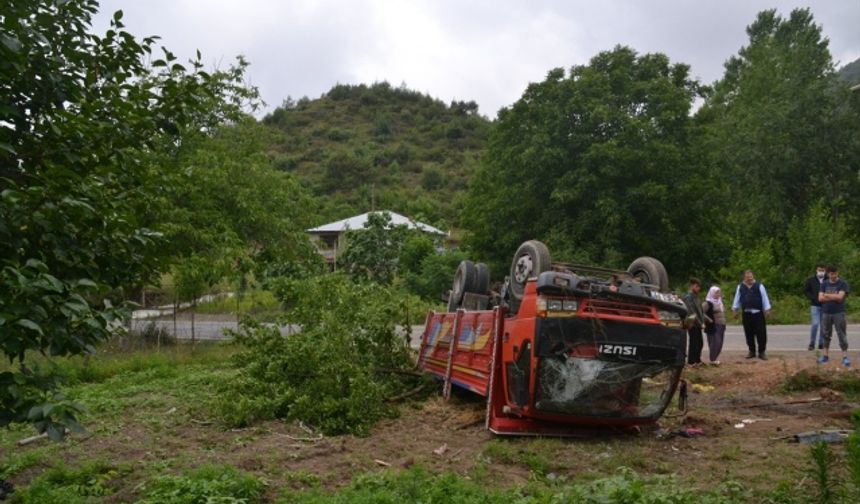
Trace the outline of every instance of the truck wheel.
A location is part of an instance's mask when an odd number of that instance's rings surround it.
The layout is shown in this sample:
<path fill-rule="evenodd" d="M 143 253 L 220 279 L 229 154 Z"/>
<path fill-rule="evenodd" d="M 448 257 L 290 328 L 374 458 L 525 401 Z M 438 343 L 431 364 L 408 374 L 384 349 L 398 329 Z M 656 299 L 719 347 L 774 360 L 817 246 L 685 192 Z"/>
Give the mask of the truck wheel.
<path fill-rule="evenodd" d="M 667 272 L 663 264 L 658 260 L 651 257 L 644 256 L 636 259 L 631 263 L 627 270 L 633 277 L 644 283 L 656 285 L 661 292 L 667 292 L 669 287 L 668 276 Z"/>
<path fill-rule="evenodd" d="M 489 269 L 487 265 L 483 263 L 477 263 L 475 266 L 477 275 L 476 288 L 474 292 L 478 294 L 485 295 L 489 293 L 490 278 L 490 274 Z"/>
<path fill-rule="evenodd" d="M 511 267 L 510 280 L 510 292 L 512 299 L 519 300 L 523 298 L 526 284 L 529 278 L 537 277 L 541 273 L 550 269 L 551 265 L 550 255 L 548 249 L 542 242 L 535 240 L 530 240 L 521 244 L 514 255 Z"/>
<path fill-rule="evenodd" d="M 455 274 L 450 297 L 453 301 L 454 306 L 459 306 L 466 292 L 473 292 L 477 286 L 477 272 L 474 262 L 467 260 L 460 261 L 460 263 Z M 449 300 L 449 307 L 453 304 Z"/>

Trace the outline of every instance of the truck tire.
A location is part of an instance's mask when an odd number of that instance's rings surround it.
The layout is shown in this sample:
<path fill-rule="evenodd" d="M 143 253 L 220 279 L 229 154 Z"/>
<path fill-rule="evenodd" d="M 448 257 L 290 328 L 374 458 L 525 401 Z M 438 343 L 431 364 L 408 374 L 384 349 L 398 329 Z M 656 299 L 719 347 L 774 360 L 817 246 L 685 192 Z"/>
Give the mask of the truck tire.
<path fill-rule="evenodd" d="M 656 285 L 661 292 L 668 292 L 669 287 L 668 274 L 663 264 L 658 260 L 651 257 L 644 256 L 636 259 L 631 263 L 627 270 L 633 277 L 644 283 Z"/>
<path fill-rule="evenodd" d="M 551 261 L 548 249 L 542 242 L 535 240 L 530 240 L 521 244 L 514 255 L 511 267 L 510 278 L 510 292 L 511 298 L 518 301 L 522 299 L 528 279 L 539 276 L 541 272 L 548 271 L 551 267 Z"/>
<path fill-rule="evenodd" d="M 476 263 L 476 269 L 477 277 L 475 293 L 483 295 L 487 295 L 489 293 L 490 277 L 490 273 L 489 269 L 487 265 L 483 263 Z"/>
<path fill-rule="evenodd" d="M 459 264 L 455 274 L 451 292 L 449 299 L 449 309 L 452 305 L 459 306 L 466 292 L 473 292 L 477 286 L 477 272 L 474 262 L 467 260 L 463 260 Z"/>
<path fill-rule="evenodd" d="M 447 312 L 451 313 L 456 312 L 459 307 L 460 302 L 455 300 L 453 291 L 448 290 Z"/>

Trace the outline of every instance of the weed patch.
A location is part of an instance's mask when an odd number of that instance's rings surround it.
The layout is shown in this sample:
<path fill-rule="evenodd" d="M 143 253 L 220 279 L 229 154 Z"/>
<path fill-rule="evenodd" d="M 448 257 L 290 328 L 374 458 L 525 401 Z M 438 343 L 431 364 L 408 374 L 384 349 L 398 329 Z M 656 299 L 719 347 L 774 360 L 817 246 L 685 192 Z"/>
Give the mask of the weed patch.
<path fill-rule="evenodd" d="M 90 461 L 78 468 L 70 468 L 62 463 L 48 470 L 36 479 L 27 487 L 16 491 L 13 502 L 24 504 L 75 504 L 94 503 L 102 501 L 104 497 L 111 495 L 117 490 L 111 482 L 131 471 L 128 467 L 114 467 L 102 461 Z"/>
<path fill-rule="evenodd" d="M 182 476 L 162 476 L 155 479 L 143 487 L 144 498 L 138 501 L 139 504 L 183 504 L 214 503 L 247 504 L 258 502 L 264 492 L 266 485 L 264 481 L 252 476 L 243 473 L 229 466 L 207 465 Z"/>
<path fill-rule="evenodd" d="M 326 493 L 318 489 L 285 493 L 278 502 L 282 504 L 354 504 L 419 502 L 431 504 L 531 504 L 565 502 L 613 504 L 725 504 L 749 502 L 756 499 L 740 485 L 729 482 L 712 491 L 701 491 L 683 487 L 675 478 L 660 476 L 645 479 L 629 469 L 623 468 L 615 475 L 586 483 L 570 484 L 563 483 L 550 485 L 535 483 L 508 490 L 497 490 L 450 473 L 434 475 L 419 467 L 399 472 L 390 471 L 360 476 L 345 488 L 333 493 Z M 800 503 L 785 492 L 772 494 L 780 500 L 763 495 L 761 500 L 767 502 Z"/>
<path fill-rule="evenodd" d="M 848 394 L 856 395 L 860 394 L 860 374 L 856 371 L 834 372 L 822 369 L 803 369 L 793 374 L 786 377 L 781 387 L 784 392 L 805 392 L 817 390 L 826 387 Z"/>

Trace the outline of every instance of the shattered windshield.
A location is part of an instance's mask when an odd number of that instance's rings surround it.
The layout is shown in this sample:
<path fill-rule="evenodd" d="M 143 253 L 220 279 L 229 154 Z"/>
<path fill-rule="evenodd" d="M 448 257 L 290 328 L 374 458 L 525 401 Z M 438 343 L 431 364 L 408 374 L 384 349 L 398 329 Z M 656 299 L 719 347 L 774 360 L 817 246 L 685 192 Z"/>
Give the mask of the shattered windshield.
<path fill-rule="evenodd" d="M 538 369 L 536 408 L 543 411 L 556 413 L 589 416 L 650 418 L 659 416 L 667 405 L 672 391 L 673 375 L 679 371 L 668 363 L 643 363 L 610 361 L 565 355 L 540 358 Z"/>

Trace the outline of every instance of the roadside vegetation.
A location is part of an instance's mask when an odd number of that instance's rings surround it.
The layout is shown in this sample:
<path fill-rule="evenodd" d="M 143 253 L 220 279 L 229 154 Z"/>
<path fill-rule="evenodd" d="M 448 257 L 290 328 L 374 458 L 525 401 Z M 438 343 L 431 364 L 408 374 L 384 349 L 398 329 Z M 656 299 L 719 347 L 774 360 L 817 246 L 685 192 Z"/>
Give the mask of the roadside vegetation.
<path fill-rule="evenodd" d="M 721 285 L 729 299 L 742 269 L 752 268 L 773 293 L 775 323 L 807 322 L 806 302 L 798 295 L 816 261 L 835 262 L 849 281 L 860 279 L 860 96 L 840 80 L 819 25 L 807 10 L 761 12 L 748 28 L 750 42 L 726 62 L 726 74 L 711 86 L 696 81 L 686 64 L 621 46 L 596 54 L 587 64 L 552 70 L 492 122 L 480 115 L 474 102 L 444 102 L 389 83 L 335 86 L 319 100 L 289 99 L 259 122 L 250 115 L 260 103 L 258 90 L 245 84 L 246 60 L 208 72 L 201 56 L 182 63 L 154 37 L 138 38 L 127 32 L 117 11 L 106 34 L 90 33 L 97 0 L 6 0 L 0 10 L 0 252 L 0 493 L 17 486 L 11 502 L 565 502 L 857 502 L 860 459 L 856 432 L 842 448 L 769 445 L 764 431 L 705 457 L 699 445 L 641 437 L 577 443 L 557 440 L 482 440 L 466 429 L 484 409 L 464 401 L 462 410 L 432 402 L 435 383 L 416 373 L 404 329 L 421 322 L 429 308 L 440 308 L 457 264 L 466 257 L 490 263 L 493 280 L 502 281 L 516 245 L 532 237 L 548 242 L 554 258 L 619 267 L 634 257 L 654 254 L 666 263 L 679 290 L 690 274 Z M 153 325 L 138 335 L 120 329 L 145 288 L 170 278 L 159 299 L 167 304 L 190 303 L 191 313 L 232 313 L 244 320 L 232 343 L 187 345 L 166 336 Z M 391 226 L 385 215 L 373 217 L 366 229 L 351 231 L 338 273 L 329 273 L 304 232 L 308 227 L 375 208 L 392 209 L 453 232 L 457 245 Z M 857 375 L 805 370 L 787 373 L 780 392 L 810 392 L 827 386 L 856 397 Z M 710 406 L 713 433 L 734 421 L 722 403 Z M 427 445 L 406 457 L 401 424 Z M 286 337 L 265 321 L 299 325 L 303 330 Z M 200 295 L 217 291 L 235 294 L 198 306 Z M 35 430 L 51 438 L 17 446 Z M 473 445 L 448 451 L 450 436 Z M 438 425 L 445 425 L 446 445 L 439 447 Z M 733 469 L 765 467 L 751 477 Z M 374 455 L 384 448 L 398 467 Z M 853 321 L 860 313 L 848 298 Z M 777 389 L 753 389 L 756 397 Z M 686 468 L 703 469 L 687 479 Z"/>

